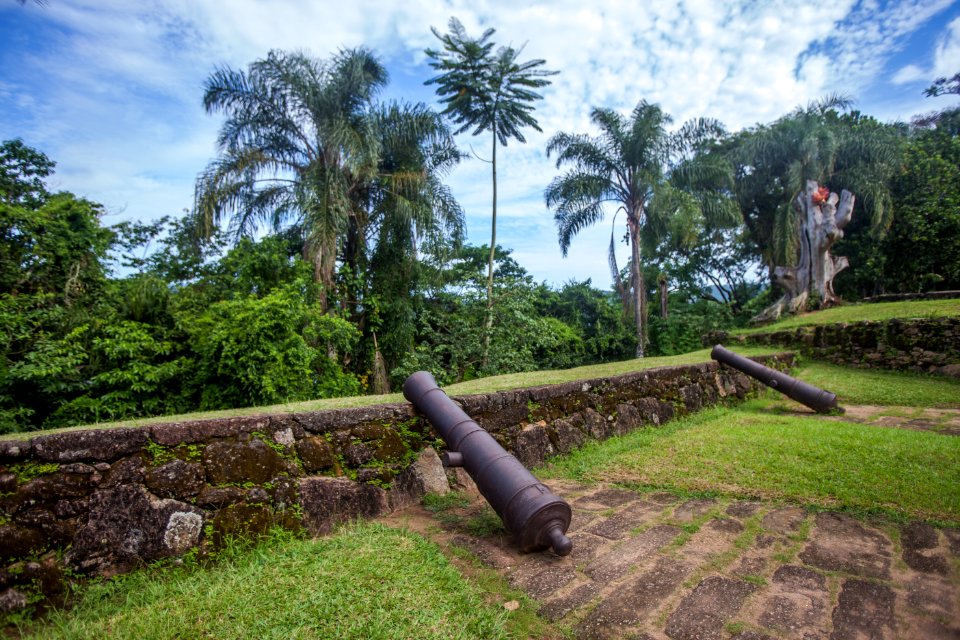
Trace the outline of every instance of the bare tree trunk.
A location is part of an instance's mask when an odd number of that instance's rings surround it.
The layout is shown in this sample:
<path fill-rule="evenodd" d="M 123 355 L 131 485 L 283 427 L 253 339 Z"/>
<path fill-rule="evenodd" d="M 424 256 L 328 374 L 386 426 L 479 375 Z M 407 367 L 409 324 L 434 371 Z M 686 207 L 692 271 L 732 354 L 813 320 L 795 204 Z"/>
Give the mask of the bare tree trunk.
<path fill-rule="evenodd" d="M 644 358 L 645 341 L 644 322 L 645 305 L 644 284 L 642 272 L 640 265 L 639 234 L 639 225 L 632 220 L 628 220 L 632 256 L 631 273 L 634 288 L 633 297 L 637 344 L 635 358 Z"/>
<path fill-rule="evenodd" d="M 660 317 L 663 319 L 667 319 L 669 315 L 668 284 L 668 280 L 665 274 L 661 274 L 658 278 L 658 288 L 660 307 Z"/>
<path fill-rule="evenodd" d="M 855 196 L 844 189 L 839 196 L 820 187 L 816 181 L 808 180 L 805 191 L 797 195 L 793 203 L 793 208 L 798 217 L 800 256 L 798 264 L 792 267 L 777 266 L 774 271 L 774 280 L 784 291 L 784 296 L 752 320 L 759 323 L 775 320 L 785 313 L 795 313 L 803 310 L 814 299 L 820 309 L 840 302 L 833 289 L 833 281 L 836 275 L 849 265 L 847 257 L 834 257 L 829 251 L 838 239 L 843 237 L 843 229 L 852 217 Z"/>
<path fill-rule="evenodd" d="M 493 191 L 492 208 L 492 225 L 490 253 L 488 264 L 487 289 L 487 298 L 486 315 L 484 329 L 484 344 L 481 368 L 486 369 L 488 363 L 493 319 L 493 274 L 495 257 L 496 239 L 497 189 L 496 170 L 496 130 L 493 134 L 492 155 L 492 187 Z"/>

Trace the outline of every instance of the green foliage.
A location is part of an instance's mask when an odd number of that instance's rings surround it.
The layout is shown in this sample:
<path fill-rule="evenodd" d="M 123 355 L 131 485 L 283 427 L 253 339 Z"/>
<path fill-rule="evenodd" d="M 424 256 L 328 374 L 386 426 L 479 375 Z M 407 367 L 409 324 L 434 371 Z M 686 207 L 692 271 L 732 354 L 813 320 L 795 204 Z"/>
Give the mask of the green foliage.
<path fill-rule="evenodd" d="M 299 290 L 293 285 L 273 291 L 262 298 L 246 297 L 218 302 L 202 315 L 192 319 L 185 327 L 197 356 L 194 373 L 202 387 L 200 407 L 204 409 L 271 404 L 338 395 L 350 395 L 360 392 L 356 378 L 344 372 L 327 354 L 329 350 L 348 350 L 358 337 L 355 328 L 342 319 L 321 315 L 318 309 L 307 304 Z"/>
<path fill-rule="evenodd" d="M 25 145 L 21 139 L 4 141 L 0 147 L 0 203 L 21 206 L 27 209 L 38 209 L 49 195 L 42 180 L 51 174 L 56 163 L 52 161 L 44 154 Z"/>
<path fill-rule="evenodd" d="M 60 465 L 56 463 L 48 463 L 26 462 L 10 465 L 8 470 L 16 476 L 17 484 L 24 484 L 35 478 L 55 473 L 59 470 Z"/>
<path fill-rule="evenodd" d="M 615 286 L 635 322 L 635 356 L 643 357 L 647 338 L 644 277 L 640 243 L 648 250 L 670 236 L 679 247 L 693 246 L 702 227 L 734 224 L 737 217 L 735 206 L 728 194 L 732 181 L 730 164 L 721 156 L 699 153 L 724 130 L 718 121 L 704 119 L 686 122 L 677 132 L 669 133 L 667 128 L 672 120 L 659 106 L 642 100 L 627 118 L 611 109 L 593 108 L 590 119 L 602 133 L 595 137 L 582 134 L 557 133 L 548 142 L 547 153 L 557 158 L 557 168 L 567 164 L 570 168 L 551 182 L 544 194 L 547 206 L 554 210 L 561 252 L 565 256 L 572 240 L 581 230 L 602 220 L 613 202 L 624 213 L 631 253 L 629 280 L 623 281 L 615 256 L 616 237 L 612 232 L 608 257 Z"/>
<path fill-rule="evenodd" d="M 960 289 L 960 137 L 938 129 L 919 133 L 907 148 L 903 171 L 894 182 L 893 189 L 898 206 L 897 215 L 882 245 L 882 254 L 885 259 L 882 265 L 883 283 L 887 291 L 905 292 Z"/>

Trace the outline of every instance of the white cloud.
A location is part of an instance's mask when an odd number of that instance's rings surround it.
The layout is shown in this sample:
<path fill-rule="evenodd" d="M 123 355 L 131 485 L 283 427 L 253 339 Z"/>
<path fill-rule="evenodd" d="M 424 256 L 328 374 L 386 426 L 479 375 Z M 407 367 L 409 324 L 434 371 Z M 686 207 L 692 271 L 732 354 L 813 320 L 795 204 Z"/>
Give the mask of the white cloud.
<path fill-rule="evenodd" d="M 205 115 L 200 104 L 203 81 L 216 64 L 243 68 L 273 48 L 302 49 L 322 58 L 342 47 L 370 45 L 406 83 L 407 100 L 434 100 L 431 90 L 418 83 L 431 75 L 422 49 L 438 44 L 428 27 L 445 31 L 450 16 L 458 16 L 472 35 L 494 26 L 498 44 L 526 45 L 523 58 L 544 58 L 548 68 L 560 70 L 536 110 L 543 132 L 527 131 L 528 144 L 512 143 L 499 152 L 499 238 L 537 278 L 557 282 L 592 277 L 596 286 L 609 286 L 605 254 L 610 232 L 610 219 L 575 238 L 568 259 L 560 259 L 552 216 L 542 203 L 542 190 L 558 172 L 543 151 L 547 139 L 557 131 L 590 132 L 589 111 L 599 105 L 629 112 L 641 98 L 661 104 L 678 125 L 690 117 L 713 116 L 733 129 L 768 121 L 833 89 L 855 94 L 874 79 L 904 37 L 949 5 L 949 0 L 862 1 L 846 0 L 773 1 L 659 0 L 640 4 L 609 0 L 586 4 L 578 0 L 525 3 L 519 6 L 504 0 L 438 0 L 323 2 L 236 0 L 63 0 L 41 8 L 30 5 L 0 9 L 2 19 L 31 19 L 53 28 L 44 34 L 43 45 L 16 53 L 27 71 L 15 78 L 6 72 L 0 89 L 0 137 L 20 135 L 59 161 L 58 176 L 64 185 L 134 217 L 151 218 L 191 205 L 193 179 L 214 153 L 215 131 L 221 118 Z M 467 210 L 471 242 L 489 243 L 490 166 L 474 160 L 453 171 L 450 185 Z M 936 48 L 934 66 L 940 75 L 952 75 L 960 65 L 960 18 Z M 482 156 L 489 155 L 489 137 L 461 137 Z M 905 64 L 896 77 L 903 79 L 920 67 Z"/>
<path fill-rule="evenodd" d="M 900 85 L 915 82 L 919 80 L 926 80 L 929 76 L 928 72 L 916 65 L 912 64 L 908 64 L 897 71 L 891 79 L 892 84 Z"/>

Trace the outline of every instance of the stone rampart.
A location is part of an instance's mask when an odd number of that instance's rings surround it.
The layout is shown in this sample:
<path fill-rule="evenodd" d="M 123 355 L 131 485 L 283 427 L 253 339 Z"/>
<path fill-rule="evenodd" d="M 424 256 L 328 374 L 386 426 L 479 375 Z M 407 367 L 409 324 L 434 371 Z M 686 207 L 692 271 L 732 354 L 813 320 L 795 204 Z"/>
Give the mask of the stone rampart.
<path fill-rule="evenodd" d="M 63 592 L 65 570 L 86 575 L 114 575 L 147 563 L 216 549 L 227 536 L 254 535 L 275 526 L 322 534 L 349 519 L 375 517 L 419 498 L 427 491 L 446 490 L 446 479 L 433 447 L 443 447 L 430 427 L 407 403 L 350 409 L 177 422 L 131 428 L 81 429 L 0 442 L 0 612 L 19 609 L 41 597 L 55 601 Z M 711 363 L 654 369 L 614 377 L 455 398 L 465 410 L 528 468 L 597 439 L 664 422 L 728 398 L 743 398 L 759 385 L 741 373 Z M 760 359 L 770 366 L 785 368 L 792 364 L 792 353 Z"/>

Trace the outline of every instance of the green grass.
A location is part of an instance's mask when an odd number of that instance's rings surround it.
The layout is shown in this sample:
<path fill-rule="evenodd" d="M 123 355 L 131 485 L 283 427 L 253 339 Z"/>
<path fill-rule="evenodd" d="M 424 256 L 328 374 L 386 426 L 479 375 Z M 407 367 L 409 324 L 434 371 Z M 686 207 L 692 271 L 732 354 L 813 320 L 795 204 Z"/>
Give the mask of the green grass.
<path fill-rule="evenodd" d="M 644 429 L 601 443 L 589 444 L 580 451 L 555 460 L 542 470 L 544 477 L 562 477 L 688 492 L 791 501 L 807 505 L 866 513 L 878 513 L 897 518 L 914 517 L 960 525 L 960 438 L 899 429 L 886 429 L 813 417 L 778 415 L 769 412 L 769 400 L 755 400 L 735 408 L 712 408 L 659 429 Z"/>
<path fill-rule="evenodd" d="M 54 613 L 26 630 L 25 638 L 259 638 L 503 638 L 536 635 L 536 628 L 514 628 L 524 611 L 508 612 L 491 594 L 466 581 L 435 544 L 415 534 L 377 524 L 360 524 L 346 527 L 332 537 L 316 540 L 300 540 L 278 533 L 256 547 L 237 552 L 208 568 L 145 570 L 88 587 L 73 610 Z M 525 616 L 528 624 L 541 625 L 534 616 Z"/>
<path fill-rule="evenodd" d="M 856 369 L 818 362 L 804 361 L 801 367 L 795 370 L 794 375 L 804 381 L 837 394 L 840 404 L 856 404 L 924 407 L 960 407 L 960 380 L 939 376 L 871 369 Z"/>
<path fill-rule="evenodd" d="M 947 300 L 927 300 L 875 303 L 852 304 L 835 307 L 828 309 L 789 317 L 768 325 L 735 331 L 732 333 L 739 334 L 764 333 L 812 325 L 864 321 L 878 321 L 896 318 L 910 318 L 960 316 L 960 299 L 949 299 Z"/>
<path fill-rule="evenodd" d="M 691 364 L 710 361 L 710 349 L 706 349 L 676 356 L 654 357 L 580 367 L 564 370 L 537 371 L 488 377 L 451 385 L 443 388 L 450 395 L 464 395 L 488 393 L 518 388 L 613 376 L 658 367 Z M 3 439 L 27 439 L 39 433 L 47 434 L 74 431 L 95 427 L 99 429 L 142 426 L 146 425 L 207 419 L 275 415 L 406 402 L 401 393 L 323 399 L 278 405 L 203 412 L 101 423 L 57 429 L 1 435 Z M 775 353 L 785 351 L 777 347 L 749 347 L 737 347 L 738 354 L 751 356 Z"/>

